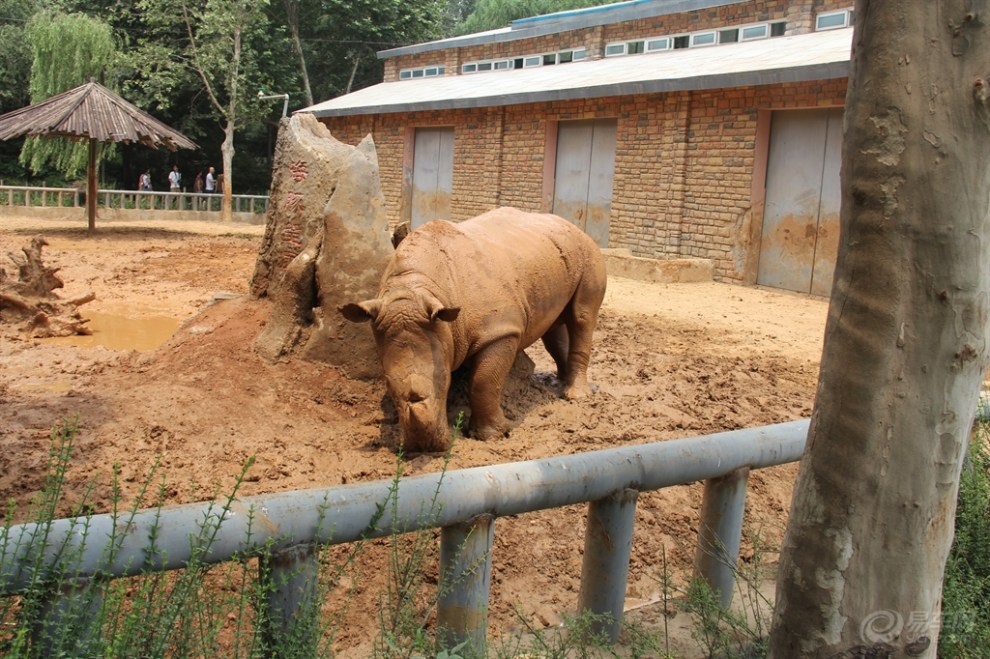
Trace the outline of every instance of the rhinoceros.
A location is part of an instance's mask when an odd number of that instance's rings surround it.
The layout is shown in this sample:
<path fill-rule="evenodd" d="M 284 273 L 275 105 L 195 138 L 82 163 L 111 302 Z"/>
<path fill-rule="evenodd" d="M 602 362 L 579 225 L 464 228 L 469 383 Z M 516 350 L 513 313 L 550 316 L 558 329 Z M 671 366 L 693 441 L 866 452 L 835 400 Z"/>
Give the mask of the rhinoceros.
<path fill-rule="evenodd" d="M 384 271 L 376 298 L 339 307 L 345 318 L 355 322 L 370 321 L 389 391 L 398 413 L 405 452 L 442 451 L 448 447 L 451 435 L 447 423 L 447 397 L 453 371 L 463 366 L 469 367 L 469 435 L 480 440 L 506 435 L 509 428 L 501 406 L 502 387 L 517 354 L 540 338 L 556 365 L 566 398 L 579 398 L 589 393 L 587 370 L 598 313 L 607 287 L 604 260 L 597 244 L 573 224 L 554 215 L 525 212 L 512 208 L 499 208 L 460 223 L 433 220 L 406 235 Z"/>

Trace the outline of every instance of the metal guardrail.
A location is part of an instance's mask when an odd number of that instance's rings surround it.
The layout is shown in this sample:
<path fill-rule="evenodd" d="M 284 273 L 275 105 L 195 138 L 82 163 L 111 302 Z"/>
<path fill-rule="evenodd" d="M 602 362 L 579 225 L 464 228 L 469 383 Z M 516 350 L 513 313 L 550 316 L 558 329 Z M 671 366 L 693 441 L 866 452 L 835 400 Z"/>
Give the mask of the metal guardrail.
<path fill-rule="evenodd" d="M 222 194 L 120 190 L 100 189 L 98 193 L 97 207 L 130 210 L 193 211 L 220 212 L 222 208 Z M 85 189 L 0 185 L 0 206 L 34 208 L 85 208 Z M 268 195 L 232 195 L 232 212 L 263 214 L 267 211 L 269 200 Z"/>
<path fill-rule="evenodd" d="M 478 653 L 485 647 L 495 519 L 588 501 L 589 507 L 578 609 L 607 615 L 603 630 L 615 641 L 621 624 L 638 493 L 704 480 L 705 484 L 695 562 L 696 574 L 707 579 L 727 607 L 733 592 L 749 470 L 799 461 L 805 445 L 809 421 L 804 420 L 756 428 L 538 460 L 479 467 L 400 479 L 397 493 L 392 480 L 250 497 L 224 504 L 213 502 L 142 511 L 128 521 L 122 539 L 121 518 L 108 514 L 59 520 L 43 528 L 33 524 L 15 526 L 0 537 L 0 595 L 15 594 L 26 587 L 30 578 L 24 566 L 39 558 L 29 553 L 34 535 L 45 533 L 43 564 L 56 570 L 72 556 L 72 574 L 79 577 L 117 577 L 183 568 L 202 547 L 190 546 L 189 538 L 213 518 L 216 525 L 207 553 L 195 556 L 208 563 L 224 562 L 244 553 L 260 554 L 280 586 L 268 597 L 269 619 L 284 622 L 284 630 L 313 592 L 312 579 L 318 569 L 315 545 L 344 543 L 425 529 L 441 528 L 438 619 L 442 645 L 449 648 L 464 643 Z M 119 543 L 111 552 L 106 544 L 111 537 Z M 435 514 L 423 515 L 432 503 Z"/>

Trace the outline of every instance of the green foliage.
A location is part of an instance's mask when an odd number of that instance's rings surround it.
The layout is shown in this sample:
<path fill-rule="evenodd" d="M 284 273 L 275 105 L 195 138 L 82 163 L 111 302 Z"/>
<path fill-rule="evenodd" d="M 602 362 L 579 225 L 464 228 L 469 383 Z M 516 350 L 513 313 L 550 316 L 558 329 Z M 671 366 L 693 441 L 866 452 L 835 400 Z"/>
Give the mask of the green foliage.
<path fill-rule="evenodd" d="M 30 86 L 31 103 L 36 103 L 87 82 L 91 78 L 103 78 L 117 53 L 111 27 L 99 20 L 83 14 L 66 14 L 42 11 L 33 15 L 27 24 L 25 34 L 30 45 L 32 56 Z M 60 138 L 30 138 L 25 141 L 20 158 L 21 163 L 37 174 L 49 165 L 70 177 L 84 170 L 88 161 L 88 144 L 85 140 L 75 142 Z"/>
<path fill-rule="evenodd" d="M 268 1 L 246 0 L 210 0 L 206 3 L 187 0 L 137 0 L 137 6 L 146 29 L 128 58 L 128 65 L 135 75 L 128 85 L 144 94 L 149 103 L 166 109 L 182 99 L 195 99 L 195 111 L 178 127 L 196 140 L 201 133 L 223 132 L 220 147 L 222 165 L 217 169 L 223 175 L 225 188 L 233 190 L 234 174 L 235 136 L 238 130 L 259 124 L 270 109 L 270 103 L 258 99 L 259 90 L 272 88 L 271 74 L 289 48 L 281 29 L 270 21 L 270 9 Z M 206 161 L 215 165 L 215 159 Z"/>
<path fill-rule="evenodd" d="M 383 74 L 383 65 L 377 56 L 377 51 L 440 38 L 444 32 L 446 3 L 440 0 L 326 0 L 316 3 L 311 0 L 304 0 L 297 3 L 303 16 L 300 20 L 301 38 L 312 83 L 314 97 L 317 102 L 381 82 Z M 308 24 L 304 18 L 308 16 L 312 19 Z"/>
<path fill-rule="evenodd" d="M 278 100 L 258 100 L 259 88 L 267 94 L 290 94 L 289 111 L 308 105 L 303 79 L 308 77 L 315 103 L 382 81 L 383 65 L 376 55 L 379 50 L 443 37 L 449 24 L 446 0 L 373 1 L 273 0 L 258 2 L 239 0 L 69 0 L 0 0 L 0 29 L 0 112 L 15 109 L 31 102 L 28 90 L 31 55 L 24 32 L 27 19 L 45 6 L 58 6 L 64 15 L 96 17 L 110 27 L 118 51 L 100 70 L 88 71 L 58 92 L 96 77 L 142 109 L 196 141 L 203 149 L 172 154 L 139 146 L 122 146 L 107 150 L 100 173 L 107 187 L 133 189 L 139 173 L 149 168 L 159 181 L 177 163 L 188 181 L 207 166 L 228 167 L 220 163 L 223 141 L 236 135 L 237 147 L 228 164 L 238 177 L 234 193 L 266 194 L 271 182 L 271 160 L 282 103 Z M 0 143 L 0 178 L 24 180 L 30 176 L 8 153 L 21 150 L 21 142 Z M 59 57 L 59 74 L 78 68 L 76 55 Z M 77 155 L 68 177 L 76 178 L 86 162 Z M 290 27 L 295 24 L 302 56 L 296 51 Z M 47 149 L 60 140 L 46 140 L 29 149 Z M 34 169 L 41 176 L 50 177 L 51 169 Z"/>
<path fill-rule="evenodd" d="M 454 27 L 454 34 L 466 34 L 506 27 L 514 20 L 533 17 L 573 9 L 609 4 L 607 0 L 477 0 L 472 11 L 462 23 Z"/>
<path fill-rule="evenodd" d="M 564 615 L 560 624 L 547 628 L 539 628 L 533 625 L 521 611 L 515 612 L 525 633 L 500 639 L 493 644 L 486 656 L 501 659 L 524 657 L 531 659 L 646 659 L 673 659 L 663 648 L 662 640 L 656 633 L 648 633 L 636 625 L 624 624 L 623 635 L 618 644 L 612 644 L 603 630 L 610 626 L 612 619 L 609 614 L 595 614 L 586 610 L 573 615 Z"/>
<path fill-rule="evenodd" d="M 744 529 L 744 536 L 752 548 L 752 553 L 747 559 L 739 561 L 730 558 L 723 546 L 715 547 L 715 558 L 732 570 L 735 589 L 732 605 L 727 609 L 722 606 L 721 597 L 704 578 L 696 576 L 688 584 L 686 589 L 676 587 L 667 564 L 665 548 L 662 557 L 662 573 L 658 580 L 661 586 L 664 613 L 675 608 L 691 616 L 691 635 L 705 657 L 717 657 L 721 659 L 759 659 L 768 655 L 769 626 L 773 613 L 773 603 L 763 591 L 775 576 L 775 567 L 767 564 L 768 559 L 774 552 L 764 541 L 760 533 L 751 529 Z M 672 658 L 666 616 L 663 626 L 663 646 L 658 652 L 661 657 Z"/>
<path fill-rule="evenodd" d="M 30 97 L 29 88 L 31 64 L 31 50 L 25 34 L 26 21 L 37 11 L 37 2 L 32 0 L 0 0 L 0 114 L 28 105 Z"/>
<path fill-rule="evenodd" d="M 195 532 L 187 537 L 192 554 L 184 569 L 170 572 L 154 572 L 154 566 L 167 560 L 160 526 L 154 525 L 149 534 L 148 571 L 140 576 L 116 579 L 80 578 L 83 551 L 90 534 L 88 491 L 70 515 L 76 516 L 68 533 L 58 536 L 54 522 L 64 498 L 65 479 L 77 430 L 73 421 L 53 429 L 47 476 L 42 491 L 32 505 L 32 517 L 39 531 L 27 537 L 14 534 L 15 509 L 10 504 L 0 535 L 0 547 L 26 559 L 17 568 L 27 584 L 20 596 L 0 598 L 0 656 L 15 658 L 54 657 L 253 657 L 257 656 L 304 657 L 333 656 L 325 639 L 332 639 L 316 604 L 325 592 L 319 582 L 313 586 L 313 596 L 274 647 L 265 636 L 263 620 L 266 599 L 286 575 L 273 576 L 261 557 L 267 550 L 240 556 L 219 566 L 207 562 L 224 520 L 232 518 L 232 506 L 237 492 L 254 460 L 247 461 L 231 492 L 208 506 Z M 111 562 L 127 540 L 134 516 L 147 501 L 155 471 L 154 466 L 130 509 L 120 509 L 119 467 L 114 467 L 112 511 L 114 535 L 92 540 L 105 546 L 106 560 Z M 46 566 L 45 556 L 61 554 L 60 571 L 54 572 Z M 247 545 L 255 525 L 254 510 L 247 511 Z M 157 490 L 158 515 L 165 490 L 164 482 Z M 71 541 L 81 537 L 82 544 L 73 549 Z"/>
<path fill-rule="evenodd" d="M 986 606 L 990 598 L 990 481 L 990 451 L 988 447 L 990 433 L 987 422 L 980 422 L 976 428 L 962 472 L 957 502 L 954 539 L 944 573 L 942 612 L 939 640 L 939 656 L 963 659 L 985 657 L 990 647 L 990 609 Z"/>
<path fill-rule="evenodd" d="M 433 529 L 442 511 L 439 499 L 441 486 L 452 456 L 453 440 L 445 455 L 439 479 L 430 501 L 421 508 L 417 525 L 427 527 L 423 530 L 403 535 L 396 530 L 389 537 L 389 562 L 386 588 L 379 601 L 379 632 L 375 644 L 375 656 L 388 659 L 418 656 L 437 656 L 441 650 L 434 635 L 427 632 L 427 622 L 435 614 L 440 592 L 429 585 L 436 577 L 429 568 L 437 562 L 437 532 Z M 395 471 L 386 503 L 379 507 L 380 517 L 388 507 L 392 520 L 399 520 L 399 502 L 401 481 L 405 471 L 404 455 L 401 448 L 397 455 Z M 456 440 L 463 422 L 462 413 L 458 418 L 451 437 Z M 451 659 L 459 657 L 453 649 L 446 655 Z"/>

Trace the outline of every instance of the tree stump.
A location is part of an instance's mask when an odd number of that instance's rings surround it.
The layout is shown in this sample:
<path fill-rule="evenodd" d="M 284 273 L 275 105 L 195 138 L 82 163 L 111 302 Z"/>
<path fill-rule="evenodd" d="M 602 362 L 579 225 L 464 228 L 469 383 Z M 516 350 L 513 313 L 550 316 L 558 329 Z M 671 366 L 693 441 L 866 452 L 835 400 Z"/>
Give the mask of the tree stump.
<path fill-rule="evenodd" d="M 273 361 L 291 356 L 337 365 L 350 377 L 368 379 L 382 374 L 370 328 L 345 321 L 336 310 L 342 304 L 376 296 L 381 274 L 394 251 L 384 208 L 376 150 L 370 134 L 356 148 L 339 142 L 310 114 L 298 114 L 282 120 L 276 147 L 266 231 L 251 284 L 252 295 L 269 298 L 274 302 L 270 318 L 254 347 L 262 357 Z"/>
<path fill-rule="evenodd" d="M 92 334 L 86 325 L 87 320 L 80 315 L 78 308 L 96 297 L 91 293 L 73 300 L 62 300 L 54 293 L 55 289 L 64 287 L 64 283 L 57 273 L 60 268 L 45 266 L 42 256 L 42 248 L 48 244 L 44 237 L 39 236 L 32 239 L 29 245 L 22 248 L 22 254 L 9 253 L 8 257 L 17 268 L 17 279 L 11 278 L 4 268 L 0 267 L 0 326 L 5 334 L 22 335 L 38 338 Z"/>

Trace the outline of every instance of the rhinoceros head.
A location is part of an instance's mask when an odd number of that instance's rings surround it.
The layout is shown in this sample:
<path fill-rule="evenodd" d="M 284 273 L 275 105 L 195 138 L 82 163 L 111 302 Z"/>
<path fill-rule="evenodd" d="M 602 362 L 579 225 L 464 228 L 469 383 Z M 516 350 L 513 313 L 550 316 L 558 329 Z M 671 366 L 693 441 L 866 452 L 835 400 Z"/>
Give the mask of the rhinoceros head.
<path fill-rule="evenodd" d="M 450 436 L 446 416 L 446 405 L 451 376 L 452 342 L 449 323 L 458 317 L 460 308 L 444 306 L 433 294 L 420 291 L 404 290 L 362 302 L 345 304 L 338 309 L 346 319 L 355 322 L 370 321 L 385 375 L 388 390 L 397 410 L 405 452 L 443 451 L 448 447 Z"/>

